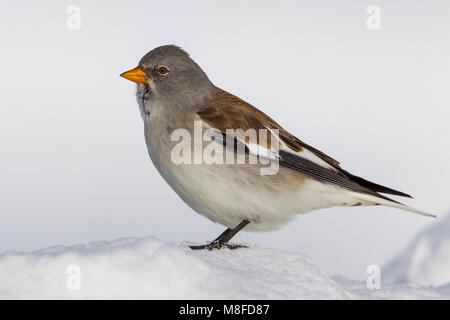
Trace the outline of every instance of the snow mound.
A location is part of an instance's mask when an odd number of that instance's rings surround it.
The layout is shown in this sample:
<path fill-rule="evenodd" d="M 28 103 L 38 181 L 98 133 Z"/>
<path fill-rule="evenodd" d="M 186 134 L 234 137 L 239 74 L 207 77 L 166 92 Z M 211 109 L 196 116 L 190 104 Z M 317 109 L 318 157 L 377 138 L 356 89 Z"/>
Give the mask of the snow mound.
<path fill-rule="evenodd" d="M 384 272 L 383 281 L 394 283 L 412 283 L 427 286 L 441 286 L 450 283 L 450 214 L 438 221 L 433 225 L 419 234 L 407 248 L 383 268 Z"/>
<path fill-rule="evenodd" d="M 450 285 L 437 288 L 433 287 L 427 287 L 405 283 L 401 284 L 386 284 L 382 283 L 380 289 L 368 289 L 366 281 L 353 280 L 342 276 L 334 276 L 331 278 L 345 288 L 348 294 L 351 299 L 366 300 L 441 300 L 450 298 Z"/>
<path fill-rule="evenodd" d="M 106 241 L 68 247 L 59 246 L 29 253 L 8 253 L 0 256 L 0 299 L 345 299 L 349 298 L 345 290 L 328 277 L 303 255 L 252 246 L 248 248 L 234 250 L 192 251 L 186 245 L 178 246 L 166 243 L 154 238 L 128 238 L 109 242 Z"/>

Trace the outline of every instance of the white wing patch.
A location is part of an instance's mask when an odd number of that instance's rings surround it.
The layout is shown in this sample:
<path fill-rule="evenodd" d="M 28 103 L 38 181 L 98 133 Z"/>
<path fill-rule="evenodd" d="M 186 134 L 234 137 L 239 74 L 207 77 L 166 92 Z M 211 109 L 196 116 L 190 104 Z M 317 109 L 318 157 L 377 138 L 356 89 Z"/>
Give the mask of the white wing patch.
<path fill-rule="evenodd" d="M 251 154 L 266 158 L 273 160 L 277 160 L 280 159 L 280 155 L 279 155 L 278 151 L 266 148 L 257 144 L 246 144 L 246 145 L 248 149 Z"/>
<path fill-rule="evenodd" d="M 323 167 L 337 171 L 334 167 L 319 157 L 309 150 L 304 147 L 303 146 L 302 151 L 297 151 L 293 150 L 286 145 L 286 143 L 279 138 L 279 135 L 275 134 L 272 129 L 266 127 L 273 135 L 277 137 L 280 145 L 281 145 L 280 149 L 282 150 L 303 158 L 308 160 Z"/>
<path fill-rule="evenodd" d="M 283 141 L 281 141 L 282 145 L 282 146 L 281 150 L 285 151 L 308 160 L 323 167 L 337 171 L 334 167 L 319 157 L 304 147 L 302 151 L 298 151 L 293 150 L 286 145 Z"/>
<path fill-rule="evenodd" d="M 280 154 L 279 156 L 278 150 L 273 149 L 273 150 L 263 146 L 256 143 L 251 143 L 245 142 L 237 136 L 232 137 L 237 139 L 238 143 L 247 148 L 250 154 L 269 159 L 276 160 L 280 159 Z M 216 143 L 222 144 L 226 146 L 227 150 L 234 152 L 234 142 L 227 146 L 227 141 L 224 140 L 222 132 L 214 128 L 209 127 L 208 131 L 204 134 L 209 138 L 213 138 Z M 240 150 L 245 151 L 245 148 L 239 148 L 238 146 L 237 150 L 240 151 Z"/>

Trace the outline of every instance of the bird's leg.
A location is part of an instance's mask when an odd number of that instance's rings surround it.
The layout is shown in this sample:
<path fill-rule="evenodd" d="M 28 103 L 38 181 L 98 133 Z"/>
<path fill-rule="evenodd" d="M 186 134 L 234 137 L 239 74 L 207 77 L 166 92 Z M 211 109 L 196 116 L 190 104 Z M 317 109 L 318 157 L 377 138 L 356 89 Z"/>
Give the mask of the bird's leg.
<path fill-rule="evenodd" d="M 191 246 L 189 247 L 193 250 L 197 250 L 206 249 L 210 250 L 215 249 L 220 249 L 224 247 L 227 248 L 232 249 L 241 248 L 245 248 L 245 246 L 241 245 L 232 245 L 227 243 L 242 229 L 250 222 L 248 220 L 244 220 L 238 225 L 232 229 L 228 228 L 218 237 L 213 241 L 207 245 Z"/>

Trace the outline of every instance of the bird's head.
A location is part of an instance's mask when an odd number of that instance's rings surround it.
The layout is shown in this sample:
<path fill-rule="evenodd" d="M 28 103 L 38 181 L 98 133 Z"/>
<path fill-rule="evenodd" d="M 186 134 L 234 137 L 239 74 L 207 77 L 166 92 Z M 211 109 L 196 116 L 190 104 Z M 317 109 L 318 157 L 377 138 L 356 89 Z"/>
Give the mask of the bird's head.
<path fill-rule="evenodd" d="M 148 95 L 147 100 L 158 99 L 187 100 L 192 100 L 203 93 L 207 94 L 208 90 L 212 90 L 213 86 L 205 73 L 189 56 L 185 51 L 178 47 L 173 45 L 165 45 L 154 49 L 146 54 L 140 61 L 137 67 L 121 74 L 121 76 L 138 84 L 137 91 L 138 97 L 144 93 Z"/>

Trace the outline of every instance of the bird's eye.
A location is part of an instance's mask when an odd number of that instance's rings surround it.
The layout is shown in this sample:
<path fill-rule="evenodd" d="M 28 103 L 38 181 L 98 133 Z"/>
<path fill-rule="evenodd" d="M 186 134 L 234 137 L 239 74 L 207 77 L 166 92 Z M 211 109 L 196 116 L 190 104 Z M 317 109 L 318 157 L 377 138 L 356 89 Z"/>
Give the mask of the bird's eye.
<path fill-rule="evenodd" d="M 167 74 L 168 70 L 165 66 L 161 66 L 160 68 L 159 66 L 158 72 L 163 75 L 166 74 Z"/>

